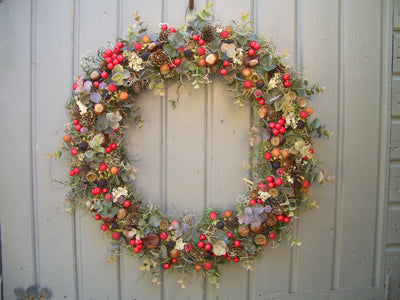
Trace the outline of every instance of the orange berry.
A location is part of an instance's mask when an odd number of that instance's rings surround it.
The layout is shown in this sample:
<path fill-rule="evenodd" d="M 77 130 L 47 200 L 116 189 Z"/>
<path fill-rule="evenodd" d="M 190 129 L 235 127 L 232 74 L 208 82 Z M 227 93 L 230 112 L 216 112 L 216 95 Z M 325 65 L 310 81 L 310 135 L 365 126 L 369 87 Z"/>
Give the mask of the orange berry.
<path fill-rule="evenodd" d="M 232 214 L 232 212 L 228 210 L 226 210 L 223 215 L 224 215 L 225 218 L 227 218 L 231 216 Z"/>
<path fill-rule="evenodd" d="M 68 134 L 67 134 L 63 136 L 63 141 L 68 144 L 71 143 L 72 139 L 72 137 Z"/>
<path fill-rule="evenodd" d="M 199 264 L 195 264 L 194 267 L 194 268 L 196 271 L 200 271 L 203 267 L 203 266 Z"/>
<path fill-rule="evenodd" d="M 282 149 L 281 151 L 280 149 L 280 154 L 281 154 L 283 159 L 286 159 L 290 154 L 288 150 L 286 149 Z"/>
<path fill-rule="evenodd" d="M 252 72 L 253 73 L 251 69 L 247 68 L 246 68 L 242 70 L 242 75 L 245 77 L 247 77 L 251 76 Z"/>
<path fill-rule="evenodd" d="M 310 107 L 309 107 L 304 110 L 307 112 L 308 116 L 311 116 L 313 112 L 313 109 Z"/>
<path fill-rule="evenodd" d="M 147 44 L 151 42 L 151 40 L 149 36 L 148 35 L 144 35 L 142 38 L 142 43 Z"/>
<path fill-rule="evenodd" d="M 280 150 L 278 148 L 274 148 L 271 152 L 272 156 L 275 157 L 279 157 L 280 153 Z"/>
<path fill-rule="evenodd" d="M 169 73 L 170 69 L 169 65 L 168 64 L 164 64 L 160 66 L 160 73 L 163 75 L 165 75 Z"/>
<path fill-rule="evenodd" d="M 119 169 L 116 167 L 114 166 L 110 168 L 111 173 L 112 175 L 116 175 L 118 173 Z"/>
<path fill-rule="evenodd" d="M 203 57 L 202 59 L 199 59 L 197 63 L 199 67 L 204 67 L 206 65 L 206 61 Z"/>
<path fill-rule="evenodd" d="M 128 97 L 128 93 L 124 91 L 122 91 L 119 96 L 119 99 L 122 100 L 126 100 Z"/>

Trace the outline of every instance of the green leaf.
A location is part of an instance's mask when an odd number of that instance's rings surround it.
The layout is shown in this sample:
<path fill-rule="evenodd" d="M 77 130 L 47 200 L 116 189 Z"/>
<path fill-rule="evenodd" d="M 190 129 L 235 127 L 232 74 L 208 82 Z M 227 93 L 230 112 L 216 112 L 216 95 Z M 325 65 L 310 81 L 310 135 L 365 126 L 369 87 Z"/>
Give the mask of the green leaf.
<path fill-rule="evenodd" d="M 316 177 L 316 181 L 319 183 L 321 183 L 324 179 L 324 175 L 322 171 L 319 171 Z"/>
<path fill-rule="evenodd" d="M 176 55 L 176 51 L 173 45 L 172 45 L 168 43 L 166 44 L 164 44 L 163 48 L 165 52 L 166 52 L 168 56 L 173 57 L 177 56 Z"/>
<path fill-rule="evenodd" d="M 160 217 L 157 215 L 155 214 L 151 216 L 149 220 L 149 224 L 153 226 L 154 227 L 158 227 L 160 225 L 161 221 Z"/>
<path fill-rule="evenodd" d="M 243 12 L 241 18 L 242 22 L 244 22 L 248 19 L 249 13 L 245 14 Z"/>
<path fill-rule="evenodd" d="M 311 123 L 310 125 L 311 125 L 313 129 L 317 129 L 317 128 L 321 127 L 321 121 L 317 118 L 318 119 L 314 119 Z"/>
<path fill-rule="evenodd" d="M 166 259 L 168 257 L 168 253 L 167 248 L 164 244 L 161 244 L 160 247 L 160 255 L 162 259 Z"/>

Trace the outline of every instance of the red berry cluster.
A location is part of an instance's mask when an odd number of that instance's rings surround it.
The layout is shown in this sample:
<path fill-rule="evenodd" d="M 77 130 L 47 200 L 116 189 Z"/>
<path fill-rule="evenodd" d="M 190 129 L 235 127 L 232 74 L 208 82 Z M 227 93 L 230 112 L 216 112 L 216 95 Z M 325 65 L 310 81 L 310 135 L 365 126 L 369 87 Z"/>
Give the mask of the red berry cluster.
<path fill-rule="evenodd" d="M 112 70 L 113 70 L 114 66 L 115 66 L 121 63 L 124 59 L 123 55 L 119 54 L 124 45 L 122 41 L 118 41 L 114 47 L 113 49 L 106 49 L 103 54 L 103 59 L 104 57 L 106 64 L 107 62 L 107 69 Z M 107 74 L 103 74 L 104 72 L 101 75 L 102 78 L 106 78 L 108 75 L 106 71 L 105 73 Z M 105 77 L 102 76 L 104 75 Z"/>
<path fill-rule="evenodd" d="M 277 123 L 273 122 L 269 122 L 268 127 L 270 128 L 271 132 L 273 135 L 284 134 L 286 131 L 286 129 L 284 125 L 285 123 L 285 118 L 283 117 L 276 122 Z"/>
<path fill-rule="evenodd" d="M 289 79 L 289 75 L 288 74 L 284 74 L 282 77 L 282 78 L 284 81 L 283 83 L 284 87 L 290 87 L 291 83 Z"/>
<path fill-rule="evenodd" d="M 267 176 L 266 179 L 267 184 L 268 182 L 268 188 L 272 189 L 273 188 L 276 186 L 278 186 L 282 185 L 282 179 L 279 177 L 275 178 L 271 176 Z"/>
<path fill-rule="evenodd" d="M 112 152 L 112 151 L 117 149 L 117 145 L 115 143 L 111 143 L 109 146 L 105 147 L 105 152 L 108 154 Z"/>
<path fill-rule="evenodd" d="M 91 190 L 91 194 L 94 195 L 106 194 L 108 193 L 108 189 L 106 188 L 94 187 L 96 188 L 92 188 Z"/>
<path fill-rule="evenodd" d="M 70 170 L 69 173 L 70 176 L 74 176 L 79 174 L 79 169 L 80 168 L 76 167 L 75 168 Z"/>

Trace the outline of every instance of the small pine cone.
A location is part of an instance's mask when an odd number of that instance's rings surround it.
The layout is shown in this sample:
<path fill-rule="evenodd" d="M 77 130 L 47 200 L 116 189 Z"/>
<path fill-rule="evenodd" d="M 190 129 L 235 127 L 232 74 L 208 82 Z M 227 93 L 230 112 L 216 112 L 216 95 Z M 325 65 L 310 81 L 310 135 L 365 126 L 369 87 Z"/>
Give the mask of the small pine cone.
<path fill-rule="evenodd" d="M 200 262 L 203 258 L 202 252 L 200 248 L 196 247 L 193 247 L 191 251 L 189 252 L 189 256 L 196 262 Z"/>
<path fill-rule="evenodd" d="M 220 71 L 223 67 L 224 69 L 223 62 L 221 60 L 217 60 L 217 62 L 213 65 L 210 67 L 211 72 L 214 73 L 219 74 Z"/>
<path fill-rule="evenodd" d="M 240 255 L 240 248 L 233 247 L 229 247 L 231 248 L 228 248 L 227 252 L 228 256 L 235 258 L 235 257 L 239 257 Z"/>
<path fill-rule="evenodd" d="M 125 224 L 130 225 L 132 225 L 133 226 L 138 224 L 140 217 L 138 213 L 129 213 L 126 218 L 127 218 L 127 223 Z"/>
<path fill-rule="evenodd" d="M 272 214 L 268 214 L 268 216 L 266 220 L 265 219 L 265 224 L 268 226 L 272 227 L 273 226 L 277 223 L 277 219 L 276 215 Z"/>
<path fill-rule="evenodd" d="M 71 117 L 76 119 L 80 118 L 81 114 L 80 116 L 80 111 L 78 106 L 76 105 L 74 105 L 70 110 L 69 112 Z"/>
<path fill-rule="evenodd" d="M 185 50 L 191 50 L 196 49 L 198 45 L 197 42 L 193 41 L 189 41 L 186 46 Z"/>
<path fill-rule="evenodd" d="M 106 61 L 101 61 L 99 66 L 101 71 L 108 71 L 107 65 Z"/>
<path fill-rule="evenodd" d="M 129 206 L 128 211 L 131 213 L 138 213 L 139 211 L 140 205 L 137 203 L 133 203 Z"/>
<path fill-rule="evenodd" d="M 280 65 L 275 69 L 279 69 L 278 70 L 281 76 L 284 76 L 282 75 L 286 74 L 287 69 L 286 68 L 284 65 Z"/>
<path fill-rule="evenodd" d="M 96 116 L 93 110 L 91 109 L 90 109 L 83 115 L 80 121 L 80 124 L 83 126 L 88 127 L 94 125 L 96 120 Z"/>
<path fill-rule="evenodd" d="M 150 58 L 151 62 L 158 66 L 160 66 L 166 63 L 168 59 L 168 55 L 161 49 L 158 50 L 151 54 Z"/>
<path fill-rule="evenodd" d="M 283 210 L 280 205 L 276 206 L 275 206 L 272 211 L 275 215 L 281 215 L 283 212 Z"/>
<path fill-rule="evenodd" d="M 305 140 L 304 140 L 306 145 L 312 145 L 313 143 L 311 139 L 312 138 L 305 138 Z"/>
<path fill-rule="evenodd" d="M 167 41 L 168 41 L 169 32 L 167 31 L 161 31 L 159 35 L 158 40 L 159 42 L 163 43 Z"/>
<path fill-rule="evenodd" d="M 253 199 L 257 199 L 258 197 L 258 191 L 259 193 L 258 189 L 255 189 L 251 191 L 249 195 L 250 198 Z"/>
<path fill-rule="evenodd" d="M 236 228 L 239 224 L 238 222 L 238 218 L 235 216 L 232 215 L 230 216 L 226 219 L 225 223 L 228 228 L 232 229 Z"/>
<path fill-rule="evenodd" d="M 201 30 L 202 38 L 206 43 L 212 42 L 214 39 L 214 31 L 211 25 L 210 24 L 206 24 Z"/>

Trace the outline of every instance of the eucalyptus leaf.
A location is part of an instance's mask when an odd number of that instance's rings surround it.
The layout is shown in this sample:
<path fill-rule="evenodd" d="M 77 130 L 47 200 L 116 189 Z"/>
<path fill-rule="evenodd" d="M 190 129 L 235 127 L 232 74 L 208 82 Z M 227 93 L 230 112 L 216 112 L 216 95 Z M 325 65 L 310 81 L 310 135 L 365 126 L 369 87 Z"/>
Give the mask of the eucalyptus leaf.
<path fill-rule="evenodd" d="M 316 177 L 316 181 L 319 183 L 321 183 L 324 179 L 324 175 L 322 171 L 319 171 Z"/>
<path fill-rule="evenodd" d="M 172 45 L 168 43 L 167 43 L 163 45 L 163 48 L 165 52 L 166 52 L 168 56 L 173 57 L 177 56 L 176 55 L 176 51 L 173 45 Z"/>
<path fill-rule="evenodd" d="M 90 159 L 93 158 L 94 154 L 94 152 L 95 151 L 89 150 L 85 152 L 85 156 Z"/>
<path fill-rule="evenodd" d="M 160 217 L 158 215 L 154 214 L 150 217 L 149 222 L 149 224 L 153 226 L 154 227 L 158 227 L 160 225 L 161 221 Z"/>
<path fill-rule="evenodd" d="M 160 247 L 160 255 L 162 259 L 166 259 L 168 257 L 168 253 L 167 248 L 164 244 L 161 244 Z"/>
<path fill-rule="evenodd" d="M 90 101 L 94 103 L 99 103 L 101 100 L 101 95 L 98 93 L 92 93 L 90 96 Z"/>
<path fill-rule="evenodd" d="M 321 123 L 320 119 L 317 118 L 313 120 L 310 125 L 311 125 L 313 129 L 317 129 L 317 128 L 321 127 Z"/>

